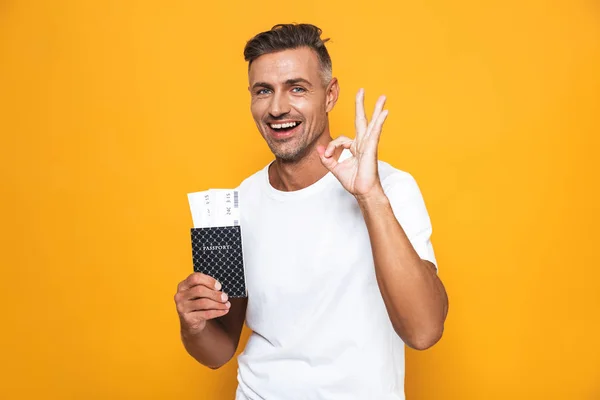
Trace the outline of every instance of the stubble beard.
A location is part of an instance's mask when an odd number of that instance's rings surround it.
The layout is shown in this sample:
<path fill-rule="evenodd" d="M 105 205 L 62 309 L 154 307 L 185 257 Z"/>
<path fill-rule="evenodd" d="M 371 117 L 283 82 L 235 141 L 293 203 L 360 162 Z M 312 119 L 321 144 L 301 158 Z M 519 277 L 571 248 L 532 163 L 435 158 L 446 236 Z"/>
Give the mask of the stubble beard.
<path fill-rule="evenodd" d="M 297 161 L 302 158 L 306 151 L 309 145 L 304 137 L 299 141 L 295 138 L 290 138 L 292 139 L 277 141 L 269 141 L 269 146 L 272 152 L 276 158 L 283 162 L 293 162 Z"/>
<path fill-rule="evenodd" d="M 274 140 L 267 135 L 267 143 L 271 151 L 278 160 L 289 163 L 297 161 L 303 157 L 310 144 L 307 135 L 303 134 L 298 137 L 298 136 L 287 139 L 279 140 Z"/>
<path fill-rule="evenodd" d="M 301 135 L 287 139 L 281 140 L 274 140 L 267 135 L 264 136 L 271 151 L 278 160 L 285 163 L 291 163 L 296 162 L 303 158 L 310 149 L 312 149 L 325 130 L 325 123 L 323 126 L 318 128 L 317 134 L 310 138 L 310 134 L 303 131 Z"/>

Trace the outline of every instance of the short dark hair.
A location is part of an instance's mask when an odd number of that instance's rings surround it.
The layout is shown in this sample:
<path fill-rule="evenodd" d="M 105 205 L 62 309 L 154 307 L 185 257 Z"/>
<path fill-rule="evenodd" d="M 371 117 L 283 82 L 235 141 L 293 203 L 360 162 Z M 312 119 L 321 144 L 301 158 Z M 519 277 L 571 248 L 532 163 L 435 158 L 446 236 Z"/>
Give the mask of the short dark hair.
<path fill-rule="evenodd" d="M 312 49 L 316 53 L 322 70 L 325 83 L 330 82 L 332 71 L 332 64 L 331 59 L 325 44 L 330 38 L 321 39 L 322 30 L 316 26 L 311 24 L 277 24 L 267 31 L 261 32 L 248 41 L 244 49 L 244 57 L 248 64 L 249 69 L 254 60 L 263 55 L 280 51 L 305 47 Z"/>

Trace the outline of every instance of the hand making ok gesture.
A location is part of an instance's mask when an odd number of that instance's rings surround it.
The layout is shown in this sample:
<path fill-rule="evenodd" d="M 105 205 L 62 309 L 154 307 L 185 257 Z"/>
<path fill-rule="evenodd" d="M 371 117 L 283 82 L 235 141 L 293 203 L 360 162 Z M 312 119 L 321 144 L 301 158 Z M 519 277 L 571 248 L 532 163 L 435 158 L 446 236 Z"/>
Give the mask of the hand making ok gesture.
<path fill-rule="evenodd" d="M 341 136 L 330 142 L 327 147 L 318 149 L 322 163 L 340 182 L 346 190 L 358 198 L 370 195 L 376 191 L 381 191 L 381 185 L 379 179 L 377 150 L 383 124 L 389 111 L 383 109 L 386 97 L 381 95 L 376 104 L 371 120 L 368 123 L 364 109 L 364 90 L 360 89 L 356 96 L 356 115 L 355 119 L 356 137 L 352 139 Z M 352 156 L 340 162 L 332 157 L 336 148 L 341 147 L 351 150 Z"/>

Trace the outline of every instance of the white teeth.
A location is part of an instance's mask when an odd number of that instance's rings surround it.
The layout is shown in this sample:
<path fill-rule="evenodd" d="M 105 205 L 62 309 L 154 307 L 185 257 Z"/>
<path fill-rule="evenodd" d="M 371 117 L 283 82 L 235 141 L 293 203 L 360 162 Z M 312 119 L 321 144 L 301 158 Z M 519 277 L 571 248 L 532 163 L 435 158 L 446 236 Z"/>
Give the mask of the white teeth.
<path fill-rule="evenodd" d="M 276 129 L 282 129 L 294 127 L 298 125 L 298 122 L 288 122 L 290 123 L 278 124 L 270 124 L 271 128 Z"/>

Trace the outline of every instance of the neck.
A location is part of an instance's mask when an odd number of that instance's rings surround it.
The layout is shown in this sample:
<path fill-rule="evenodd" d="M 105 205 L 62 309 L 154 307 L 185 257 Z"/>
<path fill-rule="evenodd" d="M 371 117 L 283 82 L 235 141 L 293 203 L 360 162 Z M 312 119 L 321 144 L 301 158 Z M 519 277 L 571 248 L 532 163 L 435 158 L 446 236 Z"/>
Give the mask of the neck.
<path fill-rule="evenodd" d="M 302 157 L 294 161 L 285 161 L 277 158 L 271 165 L 269 169 L 269 180 L 271 184 L 275 189 L 283 191 L 294 191 L 303 189 L 313 184 L 322 178 L 330 171 L 323 165 L 317 152 L 317 146 L 327 146 L 332 139 L 327 129 L 306 151 Z M 338 159 L 344 148 L 339 147 L 334 153 L 334 158 Z"/>

